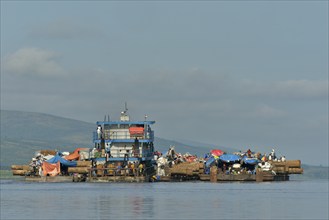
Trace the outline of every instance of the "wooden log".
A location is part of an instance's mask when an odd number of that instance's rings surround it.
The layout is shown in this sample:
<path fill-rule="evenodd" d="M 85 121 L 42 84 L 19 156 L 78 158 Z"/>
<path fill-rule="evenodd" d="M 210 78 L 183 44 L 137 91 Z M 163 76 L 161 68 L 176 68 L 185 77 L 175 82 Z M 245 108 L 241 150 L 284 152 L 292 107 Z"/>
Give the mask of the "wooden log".
<path fill-rule="evenodd" d="M 11 168 L 13 170 L 25 170 L 29 171 L 31 169 L 29 165 L 12 165 Z"/>
<path fill-rule="evenodd" d="M 286 165 L 286 163 L 284 162 L 279 162 L 271 161 L 270 164 L 271 162 L 272 166 L 277 167 L 285 167 Z"/>
<path fill-rule="evenodd" d="M 278 167 L 276 166 L 272 168 L 274 169 L 273 170 L 277 173 L 285 173 L 285 167 L 283 166 L 284 167 L 280 166 Z"/>
<path fill-rule="evenodd" d="M 193 169 L 189 168 L 187 168 L 186 171 L 186 175 L 192 176 L 193 174 Z"/>
<path fill-rule="evenodd" d="M 91 167 L 91 163 L 93 162 L 89 161 L 77 161 L 77 167 Z"/>
<path fill-rule="evenodd" d="M 200 167 L 199 163 L 192 163 L 186 162 L 184 163 L 176 164 L 169 170 L 173 173 L 178 173 L 176 172 L 183 173 L 188 172 L 185 170 L 189 170 L 189 172 L 199 172 L 199 167 Z"/>
<path fill-rule="evenodd" d="M 29 171 L 27 170 L 12 170 L 13 175 L 25 176 Z"/>
<path fill-rule="evenodd" d="M 286 164 L 290 167 L 295 168 L 300 168 L 301 166 L 301 161 L 299 160 L 289 160 L 287 162 L 286 160 Z"/>
<path fill-rule="evenodd" d="M 299 160 L 288 160 L 284 162 L 272 161 L 272 164 L 276 166 L 287 166 L 293 168 L 300 168 L 301 166 L 301 161 Z"/>
<path fill-rule="evenodd" d="M 192 172 L 191 172 L 187 169 L 182 170 L 181 168 L 180 170 L 174 169 L 176 170 L 171 169 L 169 173 L 173 174 L 188 175 L 192 175 Z"/>
<path fill-rule="evenodd" d="M 68 169 L 68 173 L 76 173 L 83 174 L 87 174 L 89 170 L 89 167 L 69 167 Z"/>
<path fill-rule="evenodd" d="M 288 173 L 291 174 L 302 174 L 303 173 L 303 169 L 301 168 L 289 168 Z"/>

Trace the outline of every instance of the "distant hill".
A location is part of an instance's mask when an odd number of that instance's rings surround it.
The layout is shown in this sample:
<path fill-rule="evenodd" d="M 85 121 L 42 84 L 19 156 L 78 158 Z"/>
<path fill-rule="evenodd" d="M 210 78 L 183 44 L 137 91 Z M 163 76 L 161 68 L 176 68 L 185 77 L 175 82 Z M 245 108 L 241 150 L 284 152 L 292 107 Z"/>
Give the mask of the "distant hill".
<path fill-rule="evenodd" d="M 15 111 L 1 110 L 1 138 L 6 138 L 24 140 L 33 140 L 46 141 L 50 144 L 55 143 L 55 144 L 65 142 L 73 142 L 77 144 L 83 144 L 87 141 L 91 139 L 92 135 L 92 131 L 96 125 L 93 124 L 71 119 L 64 118 L 46 114 L 29 112 Z"/>
<path fill-rule="evenodd" d="M 29 162 L 34 155 L 35 151 L 43 149 L 56 149 L 60 151 L 72 151 L 78 147 L 92 147 L 92 133 L 95 128 L 95 124 L 46 114 L 40 113 L 17 111 L 1 110 L 1 133 L 0 150 L 1 148 L 0 165 L 3 167 L 7 167 L 13 164 L 25 164 Z M 172 140 L 168 140 L 157 137 L 155 139 L 155 150 L 162 152 L 166 151 L 171 146 L 175 146 L 175 150 L 183 154 L 187 152 L 201 156 L 208 152 L 216 146 L 201 143 L 195 144 L 186 144 L 182 142 Z M 221 149 L 228 152 L 234 151 L 234 149 L 222 148 Z"/>

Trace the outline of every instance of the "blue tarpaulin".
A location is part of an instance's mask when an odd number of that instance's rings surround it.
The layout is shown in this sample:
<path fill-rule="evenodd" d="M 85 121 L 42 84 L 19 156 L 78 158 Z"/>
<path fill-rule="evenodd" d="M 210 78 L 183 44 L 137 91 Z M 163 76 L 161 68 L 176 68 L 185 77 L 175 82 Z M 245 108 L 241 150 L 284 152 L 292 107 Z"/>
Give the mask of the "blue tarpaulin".
<path fill-rule="evenodd" d="M 209 167 L 216 161 L 214 157 L 212 156 L 209 158 L 208 159 L 206 162 L 206 167 Z"/>
<path fill-rule="evenodd" d="M 59 162 L 58 161 L 62 164 L 69 167 L 75 167 L 77 166 L 77 162 L 75 161 L 69 161 L 61 157 L 60 157 L 57 153 L 54 157 L 46 161 L 49 163 L 53 163 L 52 164 Z"/>
<path fill-rule="evenodd" d="M 224 154 L 219 157 L 219 158 L 221 161 L 229 163 L 230 162 L 235 162 L 240 160 L 240 157 L 238 155 L 230 154 Z"/>
<path fill-rule="evenodd" d="M 256 158 L 249 158 L 245 156 L 243 158 L 243 162 L 246 164 L 255 165 L 260 161 Z"/>

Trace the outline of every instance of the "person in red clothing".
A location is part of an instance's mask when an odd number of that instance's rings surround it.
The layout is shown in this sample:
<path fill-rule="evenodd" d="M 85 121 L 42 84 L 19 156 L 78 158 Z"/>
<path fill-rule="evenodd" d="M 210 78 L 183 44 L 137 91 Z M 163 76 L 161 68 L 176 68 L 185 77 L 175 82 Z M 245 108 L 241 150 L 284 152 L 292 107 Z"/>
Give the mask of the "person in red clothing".
<path fill-rule="evenodd" d="M 252 150 L 248 149 L 247 154 L 250 159 L 251 157 L 251 151 Z"/>

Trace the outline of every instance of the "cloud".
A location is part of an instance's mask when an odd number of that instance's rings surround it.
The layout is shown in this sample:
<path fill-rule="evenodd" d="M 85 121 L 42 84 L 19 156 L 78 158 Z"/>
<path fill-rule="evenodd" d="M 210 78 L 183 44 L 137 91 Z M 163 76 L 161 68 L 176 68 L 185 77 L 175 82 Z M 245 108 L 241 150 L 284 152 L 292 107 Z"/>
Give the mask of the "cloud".
<path fill-rule="evenodd" d="M 280 95 L 283 96 L 288 95 L 294 97 L 312 98 L 319 97 L 327 97 L 328 95 L 328 81 L 324 81 L 298 80 L 288 80 L 290 81 L 285 81 L 277 83 L 274 86 L 275 91 Z"/>
<path fill-rule="evenodd" d="M 5 72 L 7 72 L 11 74 L 31 76 L 41 76 L 45 77 L 50 76 L 58 76 L 64 74 L 65 72 L 64 70 L 56 60 L 58 56 L 55 52 L 39 48 L 31 47 L 26 47 L 20 49 L 6 57 L 4 63 L 4 68 Z"/>
<path fill-rule="evenodd" d="M 63 17 L 58 19 L 42 25 L 36 26 L 30 31 L 29 36 L 34 37 L 46 39 L 72 39 L 91 38 L 104 36 L 106 34 L 102 30 L 98 28 L 94 25 L 85 24 L 87 23 L 82 24 L 75 21 L 69 18 L 63 18 Z"/>
<path fill-rule="evenodd" d="M 243 96 L 249 96 L 250 98 L 254 97 L 258 97 L 272 99 L 293 99 L 297 100 L 303 99 L 328 98 L 328 87 L 329 85 L 327 80 L 311 80 L 301 79 L 299 80 L 290 80 L 275 82 L 263 82 L 248 80 L 244 80 L 240 82 L 243 93 L 240 94 Z"/>
<path fill-rule="evenodd" d="M 279 118 L 287 115 L 286 114 L 284 111 L 283 111 L 279 109 L 274 108 L 264 104 L 262 105 L 260 105 L 255 111 L 255 115 L 253 115 L 257 117 L 274 118 Z"/>

